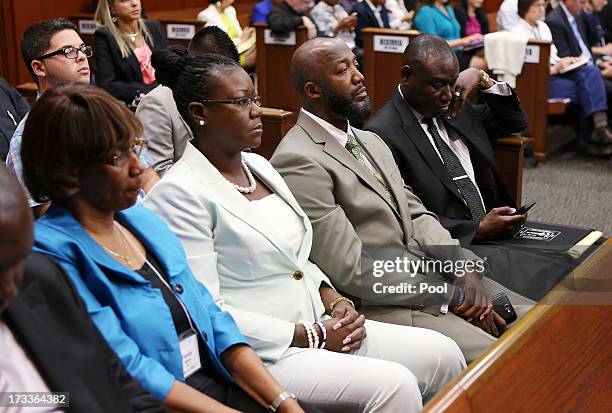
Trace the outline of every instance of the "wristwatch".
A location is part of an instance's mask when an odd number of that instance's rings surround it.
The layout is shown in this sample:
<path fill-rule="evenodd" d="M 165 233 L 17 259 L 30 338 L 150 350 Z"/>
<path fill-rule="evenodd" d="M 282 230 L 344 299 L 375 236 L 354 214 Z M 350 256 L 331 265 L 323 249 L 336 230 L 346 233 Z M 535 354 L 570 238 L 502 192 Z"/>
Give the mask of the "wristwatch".
<path fill-rule="evenodd" d="M 487 88 L 490 78 L 488 74 L 484 70 L 480 70 L 481 78 L 481 79 L 477 86 L 479 89 L 483 89 Z"/>
<path fill-rule="evenodd" d="M 283 402 L 289 399 L 296 399 L 295 395 L 286 391 L 281 392 L 279 395 L 269 406 L 268 404 L 267 410 L 272 413 L 275 413 L 280 406 Z"/>

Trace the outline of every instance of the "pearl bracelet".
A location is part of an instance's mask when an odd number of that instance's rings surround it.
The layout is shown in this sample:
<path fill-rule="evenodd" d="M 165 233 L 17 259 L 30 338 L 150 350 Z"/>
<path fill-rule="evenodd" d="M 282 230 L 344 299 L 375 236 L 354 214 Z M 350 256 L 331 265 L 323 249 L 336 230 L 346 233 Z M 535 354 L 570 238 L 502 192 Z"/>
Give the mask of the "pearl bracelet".
<path fill-rule="evenodd" d="M 319 336 L 313 324 L 307 321 L 299 321 L 298 324 L 303 326 L 306 332 L 308 341 L 308 348 L 318 348 L 319 344 Z"/>
<path fill-rule="evenodd" d="M 323 338 L 322 336 L 321 345 L 317 348 L 323 349 L 325 348 L 327 335 L 325 326 L 324 325 L 321 321 L 318 321 L 314 324 L 316 324 L 320 327 L 322 334 Z"/>

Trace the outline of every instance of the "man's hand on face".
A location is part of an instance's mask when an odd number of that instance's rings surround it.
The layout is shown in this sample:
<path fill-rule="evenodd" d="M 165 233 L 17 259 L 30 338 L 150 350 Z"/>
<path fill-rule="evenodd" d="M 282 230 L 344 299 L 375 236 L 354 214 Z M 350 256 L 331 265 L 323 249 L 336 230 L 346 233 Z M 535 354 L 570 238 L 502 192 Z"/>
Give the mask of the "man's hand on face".
<path fill-rule="evenodd" d="M 508 238 L 518 231 L 527 218 L 527 213 L 520 215 L 510 215 L 515 212 L 514 208 L 509 207 L 505 207 L 495 208 L 485 215 L 485 216 L 479 224 L 478 230 L 476 234 L 475 239 L 479 241 L 484 240 Z"/>
<path fill-rule="evenodd" d="M 477 69 L 473 68 L 468 68 L 460 73 L 452 88 L 453 96 L 450 106 L 445 116 L 453 118 L 461 111 L 467 98 L 473 89 L 480 83 L 482 76 L 481 72 Z"/>
<path fill-rule="evenodd" d="M 454 313 L 470 322 L 474 320 L 481 321 L 485 319 L 491 312 L 493 307 L 486 293 L 482 282 L 473 271 L 461 277 L 457 277 L 454 284 L 457 290 L 463 293 L 463 299 L 458 301 L 454 299 L 455 303 L 450 309 Z"/>

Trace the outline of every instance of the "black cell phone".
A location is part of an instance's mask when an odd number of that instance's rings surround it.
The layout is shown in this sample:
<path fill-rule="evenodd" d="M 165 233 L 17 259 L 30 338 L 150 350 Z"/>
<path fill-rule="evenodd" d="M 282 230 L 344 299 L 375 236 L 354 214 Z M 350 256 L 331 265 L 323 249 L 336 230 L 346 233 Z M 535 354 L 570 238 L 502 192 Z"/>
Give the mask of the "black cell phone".
<path fill-rule="evenodd" d="M 512 214 L 513 216 L 518 215 L 522 215 L 524 214 L 532 208 L 536 203 L 534 200 L 523 205 Z"/>
<path fill-rule="evenodd" d="M 516 320 L 517 319 L 517 315 L 509 299 L 505 293 L 501 292 L 491 297 L 491 302 L 493 305 L 493 310 L 505 320 L 507 325 Z"/>

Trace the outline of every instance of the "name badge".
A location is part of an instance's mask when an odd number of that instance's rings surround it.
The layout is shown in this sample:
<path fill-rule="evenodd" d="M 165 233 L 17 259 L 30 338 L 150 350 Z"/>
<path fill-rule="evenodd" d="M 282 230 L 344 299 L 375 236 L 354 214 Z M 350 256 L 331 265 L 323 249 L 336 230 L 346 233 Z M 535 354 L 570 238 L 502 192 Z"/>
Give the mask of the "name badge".
<path fill-rule="evenodd" d="M 198 341 L 196 333 L 191 330 L 179 335 L 179 343 L 182 359 L 183 370 L 185 379 L 187 378 L 199 370 L 202 366 L 199 351 Z"/>

